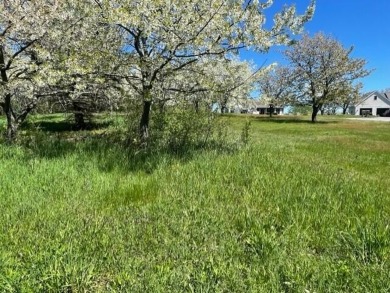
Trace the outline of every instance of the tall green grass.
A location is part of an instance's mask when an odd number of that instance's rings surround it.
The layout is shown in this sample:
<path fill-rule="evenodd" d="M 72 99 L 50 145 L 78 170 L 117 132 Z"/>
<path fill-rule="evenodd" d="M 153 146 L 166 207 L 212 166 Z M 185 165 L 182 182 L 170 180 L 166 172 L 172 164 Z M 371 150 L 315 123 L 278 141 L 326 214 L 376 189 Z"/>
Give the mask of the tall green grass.
<path fill-rule="evenodd" d="M 114 126 L 107 122 L 108 128 L 79 133 L 64 131 L 54 132 L 48 128 L 39 130 L 37 136 L 27 129 L 20 143 L 13 146 L 0 144 L 0 291 L 6 292 L 390 292 L 390 130 L 390 124 L 356 122 L 332 117 L 316 125 L 297 119 L 277 118 L 271 119 L 251 117 L 250 121 L 234 116 L 225 116 L 225 123 L 233 140 L 243 135 L 248 145 L 238 148 L 216 147 L 205 150 L 194 149 L 180 155 L 167 152 L 134 153 L 107 135 Z"/>

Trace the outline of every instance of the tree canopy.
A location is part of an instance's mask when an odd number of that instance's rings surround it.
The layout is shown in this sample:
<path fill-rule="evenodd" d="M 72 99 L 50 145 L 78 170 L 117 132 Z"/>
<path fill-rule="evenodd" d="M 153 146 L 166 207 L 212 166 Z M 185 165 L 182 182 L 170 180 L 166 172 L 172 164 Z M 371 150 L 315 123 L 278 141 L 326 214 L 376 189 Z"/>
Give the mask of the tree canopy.
<path fill-rule="evenodd" d="M 291 44 L 294 34 L 300 33 L 305 22 L 311 19 L 315 6 L 314 1 L 308 2 L 307 10 L 302 14 L 298 14 L 294 5 L 285 7 L 273 16 L 273 22 L 266 25 L 266 11 L 272 6 L 273 1 L 222 0 L 204 1 L 138 1 L 122 0 L 118 1 L 98 0 L 77 1 L 73 0 L 56 1 L 16 1 L 0 1 L 0 64 L 1 76 L 0 91 L 2 98 L 1 105 L 7 117 L 8 138 L 12 137 L 25 116 L 34 108 L 38 97 L 61 92 L 73 100 L 88 93 L 106 91 L 105 85 L 127 92 L 127 97 L 143 105 L 139 121 L 139 134 L 142 140 L 147 140 L 152 103 L 161 101 L 166 97 L 182 99 L 183 93 L 192 94 L 206 91 L 222 93 L 230 88 L 219 82 L 221 74 L 215 72 L 216 67 L 229 73 L 229 68 L 239 68 L 238 62 L 232 61 L 239 50 L 244 48 L 265 52 L 272 46 L 279 44 Z M 15 110 L 25 97 L 34 102 L 18 115 Z M 246 78 L 233 82 L 232 91 Z M 47 88 L 42 96 L 42 87 Z M 242 63 L 243 68 L 251 67 Z M 214 69 L 208 64 L 215 64 Z M 12 88 L 18 88 L 18 93 Z"/>
<path fill-rule="evenodd" d="M 293 102 L 300 104 L 308 104 L 312 106 L 312 121 L 315 122 L 318 111 L 327 103 L 332 102 L 344 103 L 358 92 L 360 86 L 356 83 L 359 79 L 368 75 L 370 71 L 365 69 L 366 61 L 360 58 L 353 58 L 351 55 L 353 48 L 344 48 L 341 43 L 333 38 L 322 33 L 318 33 L 312 37 L 305 35 L 293 46 L 285 51 L 285 55 L 288 61 L 292 76 L 290 86 L 294 91 Z"/>
<path fill-rule="evenodd" d="M 140 122 L 140 134 L 143 139 L 147 138 L 150 108 L 153 101 L 156 97 L 156 93 L 168 78 L 182 78 L 182 73 L 189 65 L 211 59 L 223 62 L 228 55 L 234 53 L 243 48 L 249 48 L 262 52 L 266 51 L 275 44 L 290 44 L 292 34 L 300 32 L 304 23 L 310 19 L 314 11 L 314 2 L 311 2 L 306 12 L 302 15 L 297 15 L 295 6 L 286 7 L 274 16 L 274 25 L 269 29 L 265 29 L 265 10 L 272 5 L 272 1 L 263 2 L 255 1 L 227 1 L 223 0 L 207 1 L 177 1 L 173 2 L 159 1 L 144 1 L 138 2 L 122 0 L 114 2 L 105 0 L 98 3 L 104 20 L 109 24 L 117 26 L 118 30 L 122 37 L 124 53 L 128 66 L 128 74 L 127 78 L 144 105 L 143 111 Z"/>

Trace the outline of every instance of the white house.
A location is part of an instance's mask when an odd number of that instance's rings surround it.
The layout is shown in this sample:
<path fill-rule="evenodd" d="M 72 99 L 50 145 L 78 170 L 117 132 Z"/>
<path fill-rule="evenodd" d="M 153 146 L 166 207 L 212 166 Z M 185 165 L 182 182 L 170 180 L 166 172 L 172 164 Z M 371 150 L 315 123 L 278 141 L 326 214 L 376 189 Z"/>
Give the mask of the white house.
<path fill-rule="evenodd" d="M 373 91 L 364 95 L 358 104 L 350 107 L 350 114 L 355 115 L 363 115 L 384 116 L 390 116 L 390 92 L 382 94 L 377 91 Z"/>
<path fill-rule="evenodd" d="M 271 110 L 271 109 L 270 105 L 263 104 L 257 99 L 243 99 L 239 100 L 235 100 L 228 103 L 227 108 L 229 109 L 228 112 L 233 113 L 240 113 L 261 114 L 265 114 L 269 115 Z M 273 114 L 283 114 L 284 112 L 284 107 L 280 105 L 274 105 L 273 108 Z"/>

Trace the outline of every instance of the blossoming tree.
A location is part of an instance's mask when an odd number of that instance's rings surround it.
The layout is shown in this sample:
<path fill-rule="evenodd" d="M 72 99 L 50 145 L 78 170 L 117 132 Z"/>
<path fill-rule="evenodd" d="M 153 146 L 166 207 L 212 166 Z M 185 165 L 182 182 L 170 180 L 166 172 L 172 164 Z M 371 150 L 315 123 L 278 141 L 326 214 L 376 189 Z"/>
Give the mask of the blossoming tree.
<path fill-rule="evenodd" d="M 158 86 L 164 84 L 164 80 L 175 76 L 179 76 L 186 67 L 211 57 L 228 55 L 234 53 L 243 48 L 249 48 L 262 52 L 266 51 L 275 44 L 289 44 L 291 40 L 291 34 L 300 32 L 305 22 L 312 17 L 314 10 L 314 0 L 310 3 L 305 13 L 301 15 L 297 15 L 295 6 L 286 7 L 274 16 L 273 23 L 268 29 L 265 25 L 267 8 L 272 7 L 273 1 L 262 2 L 257 0 L 237 0 L 189 1 L 185 0 L 169 1 L 162 0 L 146 1 L 123 0 L 117 1 L 101 0 L 96 2 L 100 10 L 102 22 L 116 26 L 123 39 L 122 47 L 127 66 L 127 77 L 143 105 L 139 126 L 141 140 L 146 140 L 149 135 L 149 123 L 151 106 L 157 96 Z"/>
<path fill-rule="evenodd" d="M 44 86 L 43 76 L 47 62 L 44 42 L 44 39 L 47 34 L 48 27 L 53 26 L 53 14 L 57 11 L 58 5 L 57 1 L 6 1 L 0 1 L 0 72 L 1 76 L 0 83 L 0 104 L 7 118 L 7 125 L 6 136 L 10 141 L 15 137 L 18 127 L 24 120 L 28 114 L 35 106 L 37 102 L 37 88 Z"/>
<path fill-rule="evenodd" d="M 306 35 L 292 47 L 284 52 L 289 62 L 292 72 L 292 81 L 291 86 L 295 92 L 295 103 L 308 105 L 312 106 L 312 122 L 316 122 L 317 113 L 321 110 L 324 105 L 331 103 L 338 103 L 342 97 L 350 97 L 356 96 L 359 90 L 360 86 L 356 81 L 368 75 L 370 71 L 365 69 L 366 61 L 363 59 L 350 57 L 353 48 L 344 48 L 341 43 L 331 37 L 327 36 L 322 33 L 318 33 L 313 37 Z"/>

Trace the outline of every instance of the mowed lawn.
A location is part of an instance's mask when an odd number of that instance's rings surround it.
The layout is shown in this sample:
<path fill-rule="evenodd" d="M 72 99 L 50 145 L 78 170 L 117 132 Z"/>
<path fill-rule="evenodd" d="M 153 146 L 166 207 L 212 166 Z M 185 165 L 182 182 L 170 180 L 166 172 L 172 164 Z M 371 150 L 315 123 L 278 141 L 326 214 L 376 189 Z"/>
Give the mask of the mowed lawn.
<path fill-rule="evenodd" d="M 319 117 L 319 124 L 311 124 L 308 117 L 274 117 L 227 116 L 222 118 L 231 141 L 239 140 L 244 124 L 250 121 L 249 142 L 246 146 L 191 151 L 179 156 L 161 152 L 131 153 L 113 139 L 107 140 L 105 132 L 116 125 L 90 132 L 47 131 L 45 127 L 34 135 L 24 130 L 22 142 L 13 147 L 0 143 L 0 292 L 390 292 L 390 123 L 353 121 L 336 117 Z M 43 119 L 38 125 L 45 125 Z"/>

